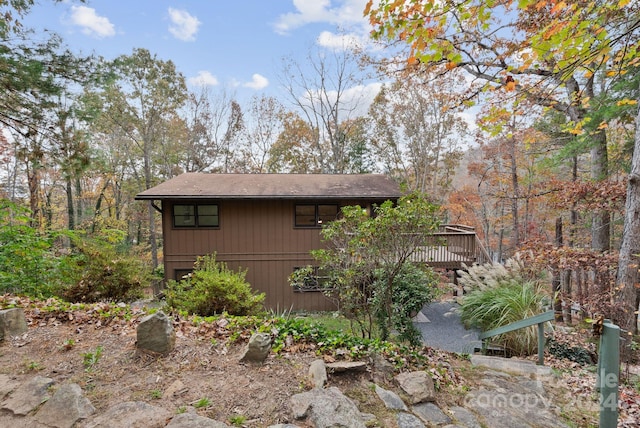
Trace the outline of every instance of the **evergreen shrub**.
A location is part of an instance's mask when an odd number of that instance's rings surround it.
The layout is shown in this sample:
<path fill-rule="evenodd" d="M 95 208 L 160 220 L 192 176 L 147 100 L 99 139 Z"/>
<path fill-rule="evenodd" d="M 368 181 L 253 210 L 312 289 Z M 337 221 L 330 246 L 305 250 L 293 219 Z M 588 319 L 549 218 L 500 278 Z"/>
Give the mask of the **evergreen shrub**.
<path fill-rule="evenodd" d="M 224 262 L 217 262 L 215 253 L 200 257 L 196 260 L 193 272 L 180 281 L 169 280 L 165 293 L 167 305 L 172 309 L 202 316 L 209 316 L 225 312 L 231 315 L 242 316 L 256 314 L 263 309 L 264 293 L 256 293 L 245 279 L 246 271 L 240 270 L 236 272 L 229 269 Z"/>

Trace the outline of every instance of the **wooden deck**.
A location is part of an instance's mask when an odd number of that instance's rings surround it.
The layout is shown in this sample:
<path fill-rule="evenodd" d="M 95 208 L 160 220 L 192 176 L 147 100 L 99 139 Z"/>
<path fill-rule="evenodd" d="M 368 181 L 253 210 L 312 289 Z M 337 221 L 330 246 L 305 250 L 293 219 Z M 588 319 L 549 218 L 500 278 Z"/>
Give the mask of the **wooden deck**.
<path fill-rule="evenodd" d="M 424 245 L 419 247 L 418 251 L 413 254 L 411 260 L 417 262 L 423 262 L 434 268 L 449 269 L 461 269 L 463 265 L 482 264 L 490 262 L 491 258 L 479 239 L 476 234 L 474 228 L 462 225 L 441 225 L 439 231 L 431 235 L 425 236 Z"/>

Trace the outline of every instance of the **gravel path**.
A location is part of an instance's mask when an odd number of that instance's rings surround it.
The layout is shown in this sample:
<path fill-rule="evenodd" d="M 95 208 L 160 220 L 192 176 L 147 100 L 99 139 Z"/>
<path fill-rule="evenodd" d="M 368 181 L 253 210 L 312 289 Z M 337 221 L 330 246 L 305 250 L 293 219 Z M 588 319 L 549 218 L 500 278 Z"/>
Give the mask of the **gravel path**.
<path fill-rule="evenodd" d="M 420 331 L 424 341 L 427 346 L 452 352 L 460 353 L 473 354 L 475 346 L 479 348 L 481 343 L 478 339 L 478 331 L 465 329 L 460 319 L 459 312 L 459 305 L 452 301 L 444 301 L 440 302 L 434 302 L 424 307 L 421 312 L 414 320 L 415 325 Z"/>

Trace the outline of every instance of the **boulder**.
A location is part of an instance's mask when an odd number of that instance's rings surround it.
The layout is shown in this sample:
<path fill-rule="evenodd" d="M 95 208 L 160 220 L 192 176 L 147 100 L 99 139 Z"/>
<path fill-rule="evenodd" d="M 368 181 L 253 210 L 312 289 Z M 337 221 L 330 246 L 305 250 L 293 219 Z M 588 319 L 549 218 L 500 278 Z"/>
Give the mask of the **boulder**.
<path fill-rule="evenodd" d="M 27 325 L 25 316 L 22 308 L 9 308 L 11 309 L 0 310 L 0 341 L 4 340 L 7 337 L 23 335 L 27 330 Z"/>
<path fill-rule="evenodd" d="M 401 398 L 397 394 L 392 391 L 387 390 L 375 384 L 375 391 L 379 398 L 383 401 L 385 405 L 388 409 L 400 410 L 409 411 L 406 405 Z"/>
<path fill-rule="evenodd" d="M 309 370 L 309 377 L 315 389 L 316 388 L 323 388 L 327 381 L 327 372 L 325 364 L 322 359 L 318 359 L 313 361 L 310 365 Z"/>
<path fill-rule="evenodd" d="M 366 371 L 367 367 L 367 363 L 358 361 L 336 361 L 338 362 L 328 363 L 326 366 L 328 372 L 334 374 L 343 373 L 362 372 Z"/>
<path fill-rule="evenodd" d="M 140 428 L 164 428 L 167 424 L 168 420 L 172 417 L 172 413 L 163 408 L 153 406 L 143 402 L 123 402 L 112 407 L 106 410 L 106 412 L 97 417 L 85 425 L 86 428 L 108 428 L 117 427 Z"/>
<path fill-rule="evenodd" d="M 291 405 L 294 418 L 299 419 L 306 419 L 312 423 L 315 428 L 336 428 L 340 427 L 361 428 L 365 428 L 365 424 L 355 403 L 347 397 L 336 387 L 331 387 L 326 389 L 314 389 L 310 391 L 295 395 L 291 397 Z"/>
<path fill-rule="evenodd" d="M 411 404 L 416 404 L 424 402 L 431 402 L 435 401 L 435 386 L 432 379 L 428 373 L 424 371 L 415 371 L 398 374 L 395 379 L 402 390 L 409 396 Z"/>
<path fill-rule="evenodd" d="M 271 338 L 269 334 L 265 333 L 257 333 L 252 335 L 243 355 L 240 359 L 240 362 L 263 363 L 266 359 L 271 349 Z"/>
<path fill-rule="evenodd" d="M 142 319 L 137 329 L 137 340 L 136 345 L 139 350 L 162 354 L 167 354 L 174 349 L 176 337 L 172 322 L 162 311 L 149 315 Z"/>
<path fill-rule="evenodd" d="M 53 379 L 46 377 L 37 376 L 24 383 L 14 390 L 2 404 L 2 409 L 11 411 L 14 415 L 27 415 L 33 411 L 50 397 L 48 390 L 50 386 L 54 383 Z"/>
<path fill-rule="evenodd" d="M 80 420 L 86 419 L 94 413 L 95 409 L 89 400 L 85 397 L 79 385 L 75 384 L 66 384 L 61 386 L 47 402 L 45 402 L 35 415 L 35 419 L 40 422 L 49 426 L 59 428 L 71 428 Z"/>

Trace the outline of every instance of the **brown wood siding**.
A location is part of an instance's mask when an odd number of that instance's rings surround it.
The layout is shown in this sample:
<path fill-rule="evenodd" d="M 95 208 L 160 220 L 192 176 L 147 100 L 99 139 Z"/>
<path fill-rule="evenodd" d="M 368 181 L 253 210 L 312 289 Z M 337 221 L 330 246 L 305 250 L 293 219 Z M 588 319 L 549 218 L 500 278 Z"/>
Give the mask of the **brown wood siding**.
<path fill-rule="evenodd" d="M 296 200 L 269 200 L 227 200 L 219 201 L 220 227 L 215 229 L 189 229 L 173 227 L 171 201 L 164 201 L 163 208 L 164 258 L 166 277 L 173 280 L 176 269 L 191 269 L 197 256 L 216 252 L 218 260 L 227 262 L 229 267 L 235 270 L 239 268 L 247 269 L 247 279 L 254 289 L 266 293 L 265 306 L 274 309 L 334 310 L 336 306 L 319 292 L 294 292 L 288 284 L 287 279 L 294 268 L 314 263 L 308 251 L 321 247 L 320 228 L 294 228 L 294 208 Z M 339 205 L 346 205 L 350 202 L 344 202 Z"/>

